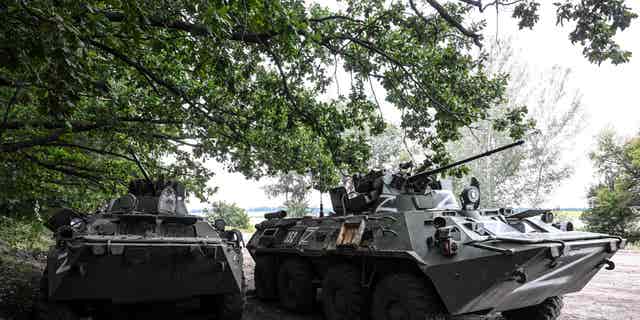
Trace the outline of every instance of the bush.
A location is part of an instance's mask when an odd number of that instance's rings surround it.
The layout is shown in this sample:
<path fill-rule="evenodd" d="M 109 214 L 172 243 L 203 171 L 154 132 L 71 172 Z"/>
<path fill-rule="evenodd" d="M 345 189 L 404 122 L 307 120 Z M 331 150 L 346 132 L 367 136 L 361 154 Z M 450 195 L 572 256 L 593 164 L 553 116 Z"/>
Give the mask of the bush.
<path fill-rule="evenodd" d="M 218 201 L 213 203 L 210 209 L 206 209 L 203 211 L 208 221 L 212 223 L 217 219 L 223 219 L 229 227 L 247 230 L 251 228 L 249 217 L 245 210 L 239 207 L 234 203 L 227 203 L 223 201 Z"/>
<path fill-rule="evenodd" d="M 638 225 L 640 221 L 640 136 L 636 137 L 625 142 L 618 138 L 613 131 L 607 130 L 601 134 L 598 140 L 598 149 L 590 154 L 590 156 L 604 180 L 590 189 L 589 195 L 593 201 L 593 208 L 584 213 L 583 220 L 589 225 L 587 230 L 618 235 L 626 238 L 631 242 L 640 241 L 640 229 Z"/>
<path fill-rule="evenodd" d="M 588 210 L 584 212 L 582 218 L 587 225 L 587 231 L 604 233 L 616 235 L 626 238 L 631 242 L 635 242 L 640 241 L 640 230 L 637 225 L 640 218 L 640 212 L 631 208 L 637 197 L 633 192 L 629 192 L 628 186 L 624 183 L 617 183 L 612 191 L 604 186 L 596 190 L 596 199 L 594 208 Z"/>
<path fill-rule="evenodd" d="M 0 239 L 6 242 L 12 249 L 31 251 L 46 251 L 52 242 L 51 237 L 51 232 L 45 227 L 41 221 L 37 219 L 17 218 L 12 218 L 4 216 L 0 216 Z"/>
<path fill-rule="evenodd" d="M 30 221 L 25 219 L 19 219 L 0 216 L 0 319 L 30 319 L 33 309 L 34 302 L 38 293 L 39 282 L 44 262 L 44 251 L 51 243 L 49 231 L 37 220 Z"/>
<path fill-rule="evenodd" d="M 38 295 L 39 281 L 42 271 L 41 266 L 27 258 L 21 258 L 19 252 L 6 248 L 0 240 L 0 318 L 13 319 L 30 319 L 33 309 L 34 303 Z"/>

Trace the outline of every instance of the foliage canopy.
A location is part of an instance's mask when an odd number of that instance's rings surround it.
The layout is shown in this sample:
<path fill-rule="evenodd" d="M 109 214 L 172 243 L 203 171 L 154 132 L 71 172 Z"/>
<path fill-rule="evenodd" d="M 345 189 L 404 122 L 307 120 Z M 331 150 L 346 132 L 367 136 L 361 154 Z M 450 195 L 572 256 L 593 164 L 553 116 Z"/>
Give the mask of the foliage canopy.
<path fill-rule="evenodd" d="M 640 241 L 640 136 L 635 137 L 623 143 L 618 142 L 614 132 L 609 129 L 600 134 L 598 142 L 598 149 L 590 155 L 602 177 L 601 183 L 592 187 L 589 195 L 593 203 L 593 208 L 583 213 L 583 219 L 587 222 L 588 228 L 594 231 L 619 235 L 627 238 L 631 241 Z"/>
<path fill-rule="evenodd" d="M 313 184 L 310 177 L 305 175 L 290 172 L 285 174 L 280 175 L 274 183 L 264 186 L 265 194 L 270 198 L 275 198 L 284 196 L 284 201 L 282 205 L 286 208 L 287 214 L 290 217 L 301 217 L 309 213 L 309 198 Z"/>
<path fill-rule="evenodd" d="M 212 203 L 211 208 L 203 210 L 207 220 L 212 224 L 214 223 L 216 219 L 223 219 L 228 226 L 246 230 L 250 228 L 250 220 L 246 210 L 237 206 L 235 203 L 229 203 L 222 201 L 217 201 Z"/>
<path fill-rule="evenodd" d="M 434 0 L 400 2 L 347 0 L 337 10 L 297 1 L 196 1 L 174 0 L 152 1 L 27 1 L 9 0 L 0 4 L 0 161 L 1 212 L 30 213 L 39 206 L 64 205 L 79 208 L 92 206 L 106 195 L 124 189 L 129 177 L 137 174 L 128 151 L 134 149 L 152 172 L 188 181 L 195 194 L 204 199 L 208 193 L 203 187 L 212 174 L 201 163 L 210 158 L 227 164 L 228 168 L 253 178 L 293 170 L 327 177 L 322 181 L 337 182 L 337 169 L 357 170 L 365 165 L 369 154 L 365 133 L 379 133 L 383 126 L 376 102 L 367 96 L 366 87 L 379 82 L 387 92 L 387 100 L 403 112 L 402 125 L 409 137 L 433 152 L 425 165 L 447 162 L 444 143 L 461 137 L 457 130 L 487 116 L 487 109 L 502 100 L 507 76 L 489 76 L 483 66 L 483 55 L 472 55 L 473 48 L 480 44 L 483 23 L 469 21 L 473 10 L 484 11 L 489 5 L 505 7 L 499 0 L 485 5 L 481 1 L 463 0 L 440 3 Z M 618 30 L 624 30 L 635 16 L 620 0 L 594 1 L 568 1 L 558 6 L 558 23 L 577 23 L 569 38 L 585 47 L 585 55 L 593 62 L 609 61 L 621 64 L 631 56 L 612 40 Z M 327 98 L 326 92 L 337 64 L 352 76 L 348 95 Z M 537 21 L 537 1 L 513 1 L 512 5 L 521 27 L 532 27 Z M 525 109 L 518 109 L 497 121 L 515 137 L 522 134 Z"/>

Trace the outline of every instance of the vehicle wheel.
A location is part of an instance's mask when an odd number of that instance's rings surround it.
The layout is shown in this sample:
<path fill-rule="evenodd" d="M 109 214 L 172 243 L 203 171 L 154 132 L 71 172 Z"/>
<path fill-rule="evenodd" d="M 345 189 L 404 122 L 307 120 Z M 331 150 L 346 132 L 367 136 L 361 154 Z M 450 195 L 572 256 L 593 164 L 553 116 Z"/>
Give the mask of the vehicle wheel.
<path fill-rule="evenodd" d="M 215 307 L 217 311 L 216 319 L 221 320 L 241 320 L 245 304 L 245 295 L 242 293 L 233 293 L 229 294 L 225 294 L 217 296 L 217 304 Z"/>
<path fill-rule="evenodd" d="M 549 297 L 541 303 L 537 305 L 502 312 L 503 317 L 508 320 L 555 320 L 560 316 L 563 305 L 562 297 Z"/>
<path fill-rule="evenodd" d="M 361 316 L 361 312 L 363 304 L 363 291 L 360 282 L 360 273 L 358 269 L 349 265 L 339 265 L 329 269 L 325 275 L 323 282 L 322 293 L 322 300 L 324 313 L 327 320 L 346 320 L 359 319 Z"/>
<path fill-rule="evenodd" d="M 274 257 L 264 256 L 257 256 L 254 271 L 254 278 L 256 294 L 257 298 L 263 300 L 269 300 L 277 298 L 277 271 Z"/>
<path fill-rule="evenodd" d="M 436 320 L 445 319 L 446 317 L 441 301 L 435 290 L 426 285 L 424 279 L 411 274 L 393 274 L 387 276 L 377 284 L 374 292 L 372 304 L 372 320 Z"/>
<path fill-rule="evenodd" d="M 48 287 L 49 283 L 48 278 L 48 270 L 46 267 L 40 280 L 40 288 L 37 302 L 35 310 L 35 318 L 39 320 L 75 320 L 79 318 L 71 308 L 67 305 L 50 301 L 48 294 L 49 289 Z"/>
<path fill-rule="evenodd" d="M 111 320 L 115 319 L 122 320 L 135 319 L 135 315 L 130 312 L 126 312 L 128 311 L 116 305 L 105 305 L 99 309 L 93 312 L 96 313 L 90 317 L 93 319 L 98 320 Z"/>
<path fill-rule="evenodd" d="M 313 273 L 310 265 L 303 260 L 293 259 L 289 259 L 284 262 L 279 270 L 277 282 L 278 286 L 278 293 L 280 300 L 282 306 L 288 309 L 300 312 L 308 312 L 312 311 L 313 305 L 315 298 L 315 291 L 312 283 L 313 277 Z"/>

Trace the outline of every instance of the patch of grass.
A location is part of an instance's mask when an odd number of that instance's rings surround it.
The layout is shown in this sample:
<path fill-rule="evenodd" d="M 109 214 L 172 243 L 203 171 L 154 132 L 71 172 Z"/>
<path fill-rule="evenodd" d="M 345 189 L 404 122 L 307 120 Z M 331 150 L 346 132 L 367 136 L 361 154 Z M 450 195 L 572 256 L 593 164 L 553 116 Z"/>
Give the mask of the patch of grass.
<path fill-rule="evenodd" d="M 582 215 L 583 211 L 553 211 L 555 221 L 563 222 L 568 221 L 575 221 L 580 219 Z"/>
<path fill-rule="evenodd" d="M 627 243 L 626 247 L 624 248 L 627 250 L 640 251 L 640 242 L 633 242 L 631 243 Z"/>
<path fill-rule="evenodd" d="M 53 243 L 51 236 L 51 232 L 45 228 L 41 221 L 36 219 L 32 220 L 26 219 L 15 219 L 0 215 L 0 240 L 2 240 L 8 244 L 10 248 L 18 250 L 35 251 L 47 251 L 49 246 Z"/>
<path fill-rule="evenodd" d="M 0 255 L 0 291 L 0 318 L 15 319 L 27 319 L 29 314 L 31 314 L 33 309 L 33 303 L 37 297 L 39 280 L 42 271 L 39 267 L 28 262 L 22 261 L 13 257 Z"/>
<path fill-rule="evenodd" d="M 251 234 L 255 232 L 256 229 L 255 228 L 253 225 L 249 225 L 247 228 L 243 228 L 229 227 L 232 229 L 237 229 L 243 233 Z"/>
<path fill-rule="evenodd" d="M 34 254 L 39 254 L 41 247 L 46 248 L 48 240 L 38 227 L 27 221 L 17 221 L 0 215 L 0 318 L 13 319 L 28 319 L 32 312 L 33 302 L 37 296 L 38 292 L 39 279 L 42 271 L 42 264 L 35 258 Z"/>

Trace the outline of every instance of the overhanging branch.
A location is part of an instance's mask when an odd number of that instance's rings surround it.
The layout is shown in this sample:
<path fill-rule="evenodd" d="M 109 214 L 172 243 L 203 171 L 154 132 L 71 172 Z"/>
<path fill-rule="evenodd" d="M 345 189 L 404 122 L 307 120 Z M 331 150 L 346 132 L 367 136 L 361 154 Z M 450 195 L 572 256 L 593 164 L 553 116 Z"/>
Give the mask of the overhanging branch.
<path fill-rule="evenodd" d="M 395 66 L 401 69 L 418 88 L 424 94 L 428 97 L 431 103 L 439 110 L 448 114 L 449 114 L 457 119 L 461 118 L 449 108 L 439 101 L 435 97 L 419 80 L 415 78 L 414 74 L 409 70 L 408 70 L 406 65 L 369 41 L 360 39 L 347 35 L 341 35 L 333 38 L 340 40 L 347 40 L 381 56 Z M 331 46 L 327 46 L 324 43 L 323 45 L 331 50 Z"/>
<path fill-rule="evenodd" d="M 477 7 L 482 11 L 482 1 L 480 0 L 459 0 L 457 1 L 461 2 Z"/>
<path fill-rule="evenodd" d="M 91 131 L 92 130 L 110 125 L 106 123 L 93 123 L 82 126 L 72 127 L 71 129 L 65 128 L 56 129 L 46 135 L 33 138 L 30 140 L 21 141 L 17 142 L 7 143 L 0 144 L 0 152 L 15 152 L 20 150 L 50 143 L 56 141 L 63 135 L 67 133 Z"/>
<path fill-rule="evenodd" d="M 356 19 L 351 17 L 340 15 L 332 15 L 330 16 L 321 17 L 315 18 L 309 18 L 308 21 L 316 23 L 320 23 L 328 21 L 343 20 L 352 22 L 357 23 L 364 23 L 364 21 L 359 19 Z"/>
<path fill-rule="evenodd" d="M 140 63 L 132 59 L 116 49 L 91 39 L 83 39 L 83 40 L 112 55 L 137 71 L 148 80 L 151 80 L 167 89 L 172 94 L 182 99 L 184 103 L 194 108 L 195 111 L 208 118 L 210 121 L 218 123 L 223 123 L 226 121 L 220 117 L 216 117 L 201 109 L 197 102 L 192 101 L 188 96 L 186 92 L 174 84 L 162 78 Z M 216 111 L 222 111 L 221 109 Z"/>
<path fill-rule="evenodd" d="M 477 7 L 480 12 L 484 12 L 488 7 L 501 5 L 502 6 L 510 6 L 521 2 L 525 0 L 516 0 L 504 2 L 498 1 L 500 0 L 495 0 L 489 3 L 483 5 L 483 4 L 481 0 L 456 0 L 458 1 L 472 6 Z"/>
<path fill-rule="evenodd" d="M 187 32 L 195 36 L 213 36 L 213 34 L 207 25 L 177 20 L 170 20 L 155 16 L 145 17 L 144 21 L 149 22 L 147 24 L 154 27 L 172 29 Z M 270 31 L 264 32 L 248 32 L 244 29 L 241 31 L 234 31 L 229 34 L 228 39 L 230 40 L 261 44 L 278 34 Z M 102 14 L 108 19 L 113 22 L 122 22 L 126 21 L 127 17 L 124 13 L 112 11 L 103 11 Z"/>
<path fill-rule="evenodd" d="M 2 136 L 4 132 L 5 125 L 6 125 L 8 121 L 8 117 L 12 107 L 16 103 L 18 95 L 19 94 L 22 87 L 22 86 L 18 85 L 16 88 L 14 93 L 9 101 L 6 106 L 6 107 L 2 120 L 2 126 L 0 126 L 0 141 L 2 141 Z"/>
<path fill-rule="evenodd" d="M 126 64 L 132 67 L 144 76 L 149 78 L 158 84 L 168 89 L 171 93 L 184 99 L 188 101 L 184 92 L 175 85 L 166 80 L 163 79 L 141 64 L 133 60 L 126 55 L 115 49 L 104 44 L 91 39 L 83 39 L 83 40 L 100 49 L 112 55 Z"/>
<path fill-rule="evenodd" d="M 58 129 L 45 136 L 36 137 L 30 140 L 22 141 L 11 143 L 6 143 L 0 144 L 0 152 L 14 152 L 23 149 L 45 144 L 54 141 L 58 140 L 58 138 L 68 131 L 64 129 Z"/>
<path fill-rule="evenodd" d="M 105 177 L 97 176 L 89 174 L 88 173 L 73 169 L 60 167 L 53 164 L 42 161 L 37 158 L 27 154 L 21 154 L 26 158 L 30 160 L 33 163 L 43 168 L 53 171 L 59 172 L 65 175 L 83 179 L 91 182 L 103 190 L 107 190 L 102 183 Z"/>
<path fill-rule="evenodd" d="M 107 150 L 99 149 L 81 145 L 76 144 L 57 142 L 53 142 L 55 143 L 47 144 L 47 146 L 74 148 L 91 152 L 103 155 L 107 155 L 122 158 L 129 161 L 134 162 L 136 160 L 132 158 L 125 155 L 113 152 Z"/>
<path fill-rule="evenodd" d="M 94 126 L 98 124 L 109 124 L 114 125 L 120 122 L 128 122 L 157 125 L 171 125 L 178 126 L 182 124 L 182 122 L 177 120 L 145 118 L 137 117 L 117 117 L 117 118 L 99 121 L 98 122 L 82 120 L 63 122 L 53 122 L 45 120 L 13 121 L 8 121 L 1 126 L 0 129 L 11 130 L 17 130 L 29 128 L 48 129 L 63 129 L 69 127 L 83 130 L 84 128 Z"/>
<path fill-rule="evenodd" d="M 482 47 L 482 36 L 468 29 L 462 25 L 459 21 L 449 14 L 449 13 L 438 1 L 434 0 L 425 0 L 430 6 L 434 8 L 443 19 L 452 26 L 460 31 L 464 35 L 471 38 L 478 47 Z M 422 13 L 418 11 L 413 0 L 410 0 L 410 4 L 412 8 L 416 14 L 423 17 Z"/>

